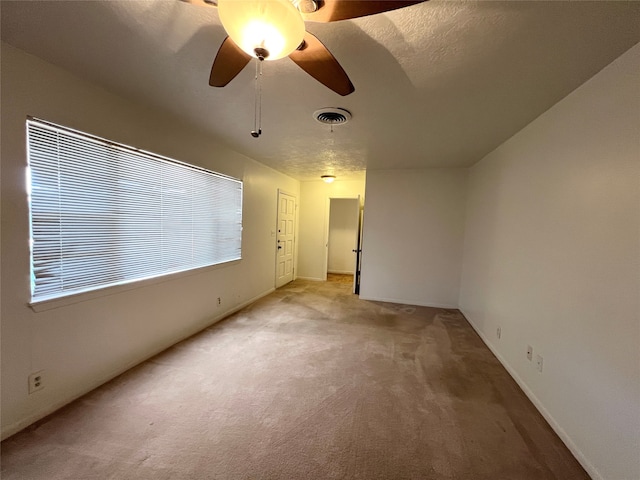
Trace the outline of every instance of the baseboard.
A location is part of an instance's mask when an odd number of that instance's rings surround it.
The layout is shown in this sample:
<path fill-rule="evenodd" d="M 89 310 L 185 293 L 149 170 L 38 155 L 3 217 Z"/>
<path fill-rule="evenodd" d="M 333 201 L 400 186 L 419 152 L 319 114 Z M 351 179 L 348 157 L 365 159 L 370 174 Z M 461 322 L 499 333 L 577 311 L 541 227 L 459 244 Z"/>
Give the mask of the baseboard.
<path fill-rule="evenodd" d="M 473 321 L 469 315 L 460 308 L 461 312 L 475 331 L 480 337 L 485 344 L 496 357 L 502 365 L 519 386 L 567 447 L 593 480 L 605 480 L 604 478 L 583 453 L 575 444 L 571 438 L 564 430 L 524 381 L 497 350 L 489 340 Z"/>
<path fill-rule="evenodd" d="M 210 326 L 227 317 L 233 314 L 255 302 L 260 299 L 274 292 L 276 289 L 273 287 L 268 289 L 260 294 L 240 304 L 226 312 L 219 318 L 213 320 Z"/>
<path fill-rule="evenodd" d="M 368 297 L 360 294 L 360 300 L 375 301 L 386 302 L 407 305 L 412 305 L 419 306 L 436 308 L 453 309 L 458 309 L 458 305 L 448 304 L 444 304 L 436 302 L 426 302 L 410 300 L 380 297 Z"/>
<path fill-rule="evenodd" d="M 15 423 L 6 427 L 0 434 L 0 440 L 4 440 L 8 438 L 62 408 L 122 374 L 161 353 L 174 345 L 195 335 L 207 328 L 228 317 L 265 296 L 275 291 L 273 287 L 258 295 L 220 314 L 205 321 L 204 325 L 196 326 L 193 330 L 178 337 L 169 344 L 159 348 L 144 356 L 142 359 L 133 361 L 96 381 L 92 383 L 78 394 L 50 405 L 46 408 Z"/>
<path fill-rule="evenodd" d="M 350 275 L 354 275 L 354 272 L 352 271 L 333 270 L 332 270 L 328 270 L 328 273 L 333 274 L 339 274 Z"/>
<path fill-rule="evenodd" d="M 296 278 L 298 279 L 312 281 L 327 281 L 323 278 L 311 277 L 308 277 L 300 276 Z"/>

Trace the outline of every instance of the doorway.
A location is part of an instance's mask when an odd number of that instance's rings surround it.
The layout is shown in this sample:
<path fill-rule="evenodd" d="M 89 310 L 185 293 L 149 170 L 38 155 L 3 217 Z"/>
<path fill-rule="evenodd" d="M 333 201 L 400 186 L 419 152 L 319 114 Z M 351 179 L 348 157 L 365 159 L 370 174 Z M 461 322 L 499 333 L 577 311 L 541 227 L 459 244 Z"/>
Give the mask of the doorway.
<path fill-rule="evenodd" d="M 278 204 L 276 244 L 276 274 L 275 287 L 278 288 L 292 281 L 294 276 L 294 257 L 295 235 L 295 221 L 296 197 L 278 189 Z"/>
<path fill-rule="evenodd" d="M 329 214 L 327 238 L 327 252 L 325 278 L 330 274 L 335 275 L 349 275 L 353 281 L 353 293 L 359 293 L 360 253 L 361 211 L 360 197 L 355 198 L 329 198 Z"/>

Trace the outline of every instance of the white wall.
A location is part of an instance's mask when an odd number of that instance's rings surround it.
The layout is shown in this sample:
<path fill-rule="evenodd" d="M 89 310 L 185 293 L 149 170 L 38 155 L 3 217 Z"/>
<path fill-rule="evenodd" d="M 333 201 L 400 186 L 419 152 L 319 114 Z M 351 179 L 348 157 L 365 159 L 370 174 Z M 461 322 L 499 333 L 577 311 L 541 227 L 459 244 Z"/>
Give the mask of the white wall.
<path fill-rule="evenodd" d="M 277 188 L 299 194 L 299 182 L 227 149 L 182 121 L 134 104 L 3 43 L 1 60 L 2 88 L 1 128 L 2 194 L 1 310 L 2 344 L 2 434 L 3 438 L 95 387 L 108 379 L 206 326 L 241 305 L 272 290 L 275 282 L 275 241 Z M 180 274 L 97 297 L 36 313 L 27 306 L 30 297 L 28 240 L 29 236 L 28 209 L 25 185 L 25 121 L 28 114 L 233 176 L 244 180 L 243 259 L 230 265 L 206 268 L 187 274 Z M 45 389 L 30 395 L 27 391 L 27 375 L 41 369 L 45 370 Z M 222 297 L 222 306 L 216 306 L 216 297 Z"/>
<path fill-rule="evenodd" d="M 355 267 L 356 255 L 353 251 L 357 245 L 356 243 L 359 232 L 359 219 L 360 205 L 358 199 L 330 199 L 329 235 L 328 244 L 328 273 L 355 274 Z"/>
<path fill-rule="evenodd" d="M 366 188 L 367 204 L 364 214 L 363 249 L 360 297 L 364 299 L 432 306 L 457 308 L 463 243 L 466 177 L 466 169 L 424 169 L 420 170 L 390 170 L 368 171 Z"/>
<path fill-rule="evenodd" d="M 477 164 L 471 169 L 460 303 L 463 312 L 578 457 L 593 477 L 609 480 L 640 479 L 640 49 L 640 45 L 633 48 Z M 527 344 L 544 358 L 542 374 L 526 358 Z M 502 327 L 502 338 L 498 341 L 495 328 Z"/>
<path fill-rule="evenodd" d="M 327 184 L 320 180 L 316 181 L 304 181 L 300 183 L 300 200 L 298 249 L 298 268 L 297 277 L 318 280 L 326 280 L 325 274 L 327 262 L 328 227 L 329 217 L 329 198 L 355 198 L 360 195 L 362 204 L 364 202 L 365 184 L 365 177 L 363 173 L 361 176 L 353 175 L 347 180 L 339 178 L 332 184 Z"/>

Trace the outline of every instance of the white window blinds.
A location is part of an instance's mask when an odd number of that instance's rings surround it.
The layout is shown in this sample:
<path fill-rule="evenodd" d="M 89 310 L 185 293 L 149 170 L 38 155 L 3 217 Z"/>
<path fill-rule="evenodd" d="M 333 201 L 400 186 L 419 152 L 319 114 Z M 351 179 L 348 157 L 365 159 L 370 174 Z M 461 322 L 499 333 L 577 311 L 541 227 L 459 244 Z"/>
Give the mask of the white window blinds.
<path fill-rule="evenodd" d="M 32 303 L 81 292 L 240 259 L 242 222 L 242 181 L 37 120 L 29 119 L 27 125 L 31 223 L 32 281 Z"/>

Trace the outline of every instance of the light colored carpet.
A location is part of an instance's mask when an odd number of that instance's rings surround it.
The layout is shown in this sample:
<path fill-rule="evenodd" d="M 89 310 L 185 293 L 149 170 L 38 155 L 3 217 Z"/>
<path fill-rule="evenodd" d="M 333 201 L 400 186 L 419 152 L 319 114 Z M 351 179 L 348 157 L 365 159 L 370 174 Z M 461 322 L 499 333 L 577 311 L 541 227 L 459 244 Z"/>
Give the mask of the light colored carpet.
<path fill-rule="evenodd" d="M 311 282 L 298 280 L 121 376 L 2 443 L 2 479 L 367 479 L 536 479 L 586 479 L 587 475 L 458 311 L 363 301 L 350 293 L 350 284 L 335 282 Z"/>

